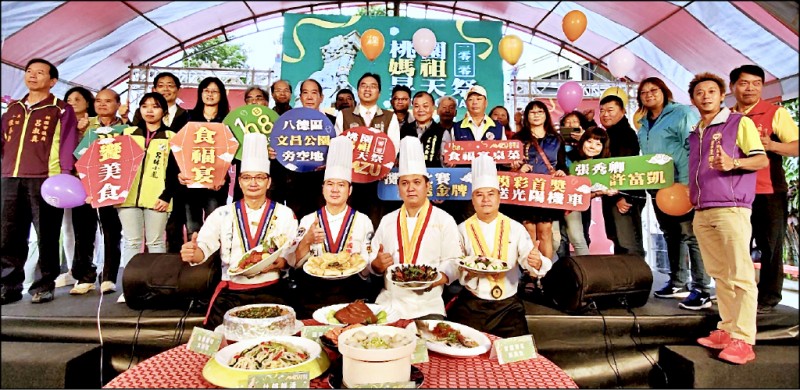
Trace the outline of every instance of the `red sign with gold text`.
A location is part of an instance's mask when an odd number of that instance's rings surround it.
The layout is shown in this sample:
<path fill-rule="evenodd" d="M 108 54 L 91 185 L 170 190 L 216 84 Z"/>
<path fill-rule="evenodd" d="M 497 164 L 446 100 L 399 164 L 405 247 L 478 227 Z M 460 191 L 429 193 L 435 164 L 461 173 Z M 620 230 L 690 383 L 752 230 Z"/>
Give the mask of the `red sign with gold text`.
<path fill-rule="evenodd" d="M 91 205 L 95 208 L 123 203 L 126 199 L 135 177 L 135 174 L 141 165 L 145 152 L 129 135 L 119 135 L 114 137 L 101 138 L 94 141 L 75 164 L 82 184 L 86 192 L 92 199 Z"/>
<path fill-rule="evenodd" d="M 352 181 L 356 183 L 365 183 L 372 182 L 383 179 L 387 175 L 394 165 L 396 157 L 395 146 L 388 136 L 384 133 L 377 130 L 363 126 L 348 129 L 340 135 L 350 138 L 354 145 L 353 154 L 353 170 Z"/>
<path fill-rule="evenodd" d="M 496 140 L 494 141 L 460 141 L 448 142 L 443 145 L 443 156 L 444 162 L 459 165 L 466 165 L 470 164 L 474 158 L 482 154 L 486 154 L 493 158 L 496 163 L 509 163 L 513 161 L 518 161 L 523 159 L 523 146 L 521 142 L 517 140 Z"/>
<path fill-rule="evenodd" d="M 584 211 L 589 208 L 591 197 L 591 181 L 585 177 L 571 176 L 556 177 L 549 175 L 499 171 L 498 176 L 500 187 L 500 203 L 579 211 Z"/>
<path fill-rule="evenodd" d="M 200 122 L 188 122 L 170 141 L 171 149 L 179 166 L 181 173 L 192 181 L 188 188 L 207 188 L 212 189 L 223 184 L 239 144 L 234 135 L 224 123 Z"/>

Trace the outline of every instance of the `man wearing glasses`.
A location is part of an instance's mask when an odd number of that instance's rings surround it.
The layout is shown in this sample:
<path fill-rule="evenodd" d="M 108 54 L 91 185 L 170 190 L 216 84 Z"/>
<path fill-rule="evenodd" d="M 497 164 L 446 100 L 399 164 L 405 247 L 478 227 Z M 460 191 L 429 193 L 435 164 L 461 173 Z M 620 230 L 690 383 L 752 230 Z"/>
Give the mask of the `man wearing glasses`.
<path fill-rule="evenodd" d="M 263 106 L 268 107 L 269 101 L 268 93 L 263 89 L 257 86 L 252 86 L 246 90 L 245 95 L 245 103 L 249 105 L 252 104 L 262 105 Z"/>
<path fill-rule="evenodd" d="M 160 93 L 166 99 L 168 106 L 168 115 L 165 115 L 164 121 L 172 130 L 176 132 L 180 131 L 189 120 L 189 112 L 177 104 L 178 95 L 181 87 L 181 83 L 177 76 L 169 72 L 164 72 L 156 75 L 154 79 L 152 91 Z M 137 109 L 131 124 L 137 127 L 142 120 L 141 112 Z M 120 111 L 120 115 L 123 120 L 127 122 L 127 104 Z"/>
<path fill-rule="evenodd" d="M 397 85 L 392 89 L 391 104 L 398 121 L 400 127 L 402 127 L 414 119 L 412 115 L 409 111 L 411 100 L 411 92 L 410 88 L 404 85 Z"/>
<path fill-rule="evenodd" d="M 218 208 L 209 215 L 199 232 L 192 235 L 191 240 L 181 247 L 181 259 L 191 264 L 199 264 L 207 260 L 215 252 L 219 251 L 222 268 L 222 279 L 212 298 L 205 324 L 207 329 L 213 329 L 221 323 L 225 312 L 234 307 L 257 303 L 284 303 L 285 289 L 279 273 L 289 261 L 294 262 L 294 248 L 287 248 L 274 263 L 268 266 L 260 273 L 252 277 L 228 275 L 230 267 L 238 268 L 239 263 L 249 257 L 245 254 L 269 238 L 281 237 L 287 240 L 294 239 L 299 224 L 291 209 L 268 198 L 266 194 L 270 184 L 270 162 L 264 151 L 267 146 L 266 136 L 259 133 L 247 133 L 244 137 L 241 170 L 238 182 L 245 196 L 242 200 Z"/>

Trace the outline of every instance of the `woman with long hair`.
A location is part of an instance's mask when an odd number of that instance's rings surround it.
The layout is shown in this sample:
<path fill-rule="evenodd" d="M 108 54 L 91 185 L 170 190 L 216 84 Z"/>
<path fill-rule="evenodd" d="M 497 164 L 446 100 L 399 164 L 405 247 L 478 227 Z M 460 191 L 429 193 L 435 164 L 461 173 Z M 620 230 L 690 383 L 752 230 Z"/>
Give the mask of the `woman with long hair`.
<path fill-rule="evenodd" d="M 550 114 L 547 107 L 543 102 L 534 100 L 527 105 L 523 113 L 522 126 L 515 134 L 513 138 L 522 142 L 525 150 L 522 160 L 516 161 L 511 164 L 512 171 L 523 173 L 531 173 L 551 175 L 555 177 L 565 176 L 567 171 L 565 160 L 565 153 L 564 142 L 552 123 Z M 555 209 L 521 206 L 511 207 L 508 215 L 524 225 L 534 242 L 539 241 L 539 250 L 545 256 L 552 259 L 554 251 L 552 237 L 552 222 L 560 217 L 563 211 Z"/>

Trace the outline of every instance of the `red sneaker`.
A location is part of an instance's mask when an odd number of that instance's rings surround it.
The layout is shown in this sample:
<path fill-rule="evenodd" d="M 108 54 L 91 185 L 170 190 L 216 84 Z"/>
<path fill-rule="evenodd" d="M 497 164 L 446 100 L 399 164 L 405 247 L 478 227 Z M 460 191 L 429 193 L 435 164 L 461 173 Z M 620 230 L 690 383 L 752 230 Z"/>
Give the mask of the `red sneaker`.
<path fill-rule="evenodd" d="M 710 336 L 697 339 L 697 342 L 701 345 L 714 349 L 722 349 L 726 348 L 730 344 L 732 340 L 729 333 L 723 330 L 715 330 L 710 333 Z"/>
<path fill-rule="evenodd" d="M 744 364 L 756 358 L 755 354 L 751 345 L 740 339 L 732 339 L 731 343 L 724 349 L 720 353 L 718 357 L 723 360 L 736 364 Z"/>

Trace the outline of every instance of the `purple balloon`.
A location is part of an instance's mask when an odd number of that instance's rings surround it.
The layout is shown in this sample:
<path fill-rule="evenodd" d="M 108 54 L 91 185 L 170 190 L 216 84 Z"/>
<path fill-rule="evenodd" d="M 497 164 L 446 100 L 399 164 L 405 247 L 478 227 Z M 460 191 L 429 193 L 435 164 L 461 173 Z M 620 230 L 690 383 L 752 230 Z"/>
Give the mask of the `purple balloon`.
<path fill-rule="evenodd" d="M 62 208 L 73 208 L 85 204 L 85 200 L 87 195 L 83 186 L 78 178 L 72 175 L 66 174 L 58 174 L 47 179 L 42 183 L 41 190 L 41 195 L 47 203 L 55 207 Z"/>
<path fill-rule="evenodd" d="M 583 88 L 577 81 L 569 81 L 560 86 L 557 92 L 557 101 L 564 113 L 569 113 L 578 107 L 583 97 Z"/>

